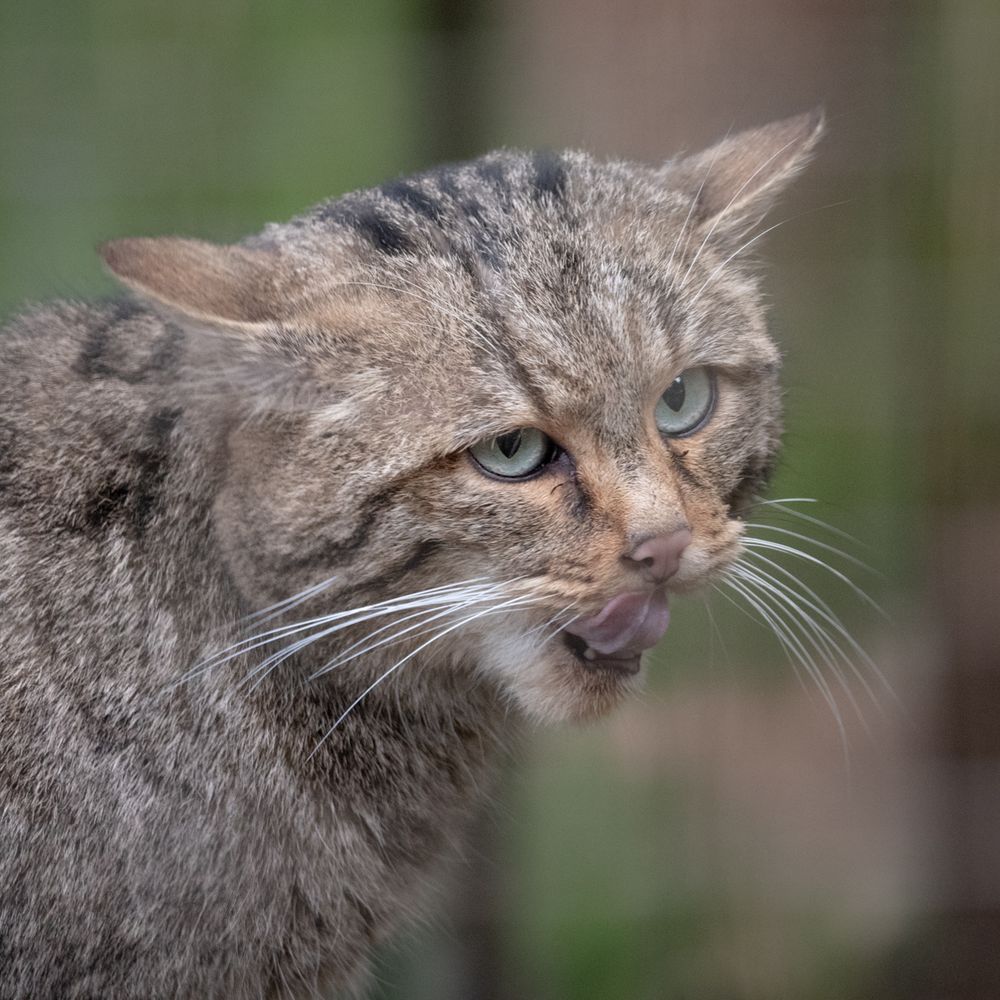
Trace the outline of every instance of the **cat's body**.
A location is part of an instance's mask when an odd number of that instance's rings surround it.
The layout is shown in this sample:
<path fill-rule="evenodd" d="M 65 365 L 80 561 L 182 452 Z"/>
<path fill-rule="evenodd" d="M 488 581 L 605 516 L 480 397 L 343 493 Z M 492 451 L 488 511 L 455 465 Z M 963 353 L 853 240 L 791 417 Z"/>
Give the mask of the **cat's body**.
<path fill-rule="evenodd" d="M 200 684 L 169 686 L 210 651 L 206 640 L 249 610 L 227 578 L 212 531 L 212 505 L 226 466 L 216 446 L 205 447 L 160 395 L 165 378 L 132 379 L 177 333 L 140 310 L 113 305 L 70 310 L 64 327 L 51 308 L 25 347 L 5 412 L 23 415 L 17 427 L 4 420 L 2 545 L 3 669 L 0 775 L 4 806 L 0 860 L 0 996 L 257 996 L 281 992 L 281 984 L 349 983 L 370 946 L 421 887 L 419 878 L 482 785 L 494 706 L 460 683 L 442 685 L 414 714 L 378 694 L 361 703 L 318 757 L 305 760 L 331 720 L 296 674 L 285 684 L 238 689 L 236 668 L 212 672 Z M 336 693 L 342 675 L 331 674 L 326 694 L 336 706 L 358 693 L 355 683 Z M 100 377 L 78 370 L 99 338 L 102 344 Z M 12 337 L 8 334 L 4 361 L 11 364 Z"/>
<path fill-rule="evenodd" d="M 185 241 L 121 241 L 105 251 L 111 268 L 141 296 L 97 305 L 55 304 L 21 316 L 0 334 L 0 844 L 0 997 L 302 996 L 357 989 L 372 948 L 419 900 L 486 788 L 502 737 L 521 715 L 573 719 L 602 713 L 634 686 L 639 654 L 665 627 L 664 585 L 685 590 L 720 572 L 739 549 L 739 504 L 760 485 L 777 447 L 776 353 L 765 333 L 754 281 L 726 259 L 766 200 L 801 164 L 819 128 L 805 117 L 754 132 L 659 172 L 583 158 L 500 154 L 332 203 L 233 249 Z M 251 627 L 252 633 L 422 592 L 367 622 L 360 613 L 267 672 L 253 673 L 266 654 L 331 626 L 330 621 L 209 659 L 234 641 L 234 622 L 324 581 L 293 610 Z M 712 371 L 711 425 L 675 435 L 652 423 L 652 404 L 678 374 Z M 523 477 L 487 472 L 466 449 L 515 428 L 538 428 L 560 446 Z M 309 679 L 354 642 L 365 654 Z M 576 629 L 576 641 L 551 640 L 560 624 Z"/>

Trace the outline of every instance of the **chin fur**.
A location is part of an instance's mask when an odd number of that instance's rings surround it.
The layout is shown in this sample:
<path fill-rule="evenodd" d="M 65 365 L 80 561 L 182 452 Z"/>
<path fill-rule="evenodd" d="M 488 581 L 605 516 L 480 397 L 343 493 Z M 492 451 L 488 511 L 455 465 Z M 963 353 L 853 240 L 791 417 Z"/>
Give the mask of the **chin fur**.
<path fill-rule="evenodd" d="M 557 638 L 540 649 L 537 643 L 511 632 L 507 635 L 484 637 L 479 656 L 480 668 L 498 682 L 525 716 L 541 723 L 584 722 L 602 717 L 619 706 L 624 699 L 639 692 L 645 683 L 645 667 L 631 674 L 614 668 L 584 663 Z"/>

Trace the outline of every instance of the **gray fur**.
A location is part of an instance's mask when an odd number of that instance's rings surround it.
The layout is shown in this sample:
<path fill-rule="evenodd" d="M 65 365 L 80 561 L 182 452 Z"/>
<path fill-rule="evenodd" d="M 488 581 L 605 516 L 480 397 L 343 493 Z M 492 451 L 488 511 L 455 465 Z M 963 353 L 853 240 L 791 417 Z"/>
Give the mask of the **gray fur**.
<path fill-rule="evenodd" d="M 569 603 L 583 613 L 630 584 L 620 556 L 629 539 L 686 519 L 696 538 L 673 587 L 687 590 L 720 573 L 739 550 L 740 503 L 762 483 L 778 444 L 777 353 L 766 332 L 754 277 L 732 255 L 777 189 L 801 166 L 819 131 L 818 119 L 803 117 L 738 136 L 709 152 L 655 170 L 583 156 L 500 153 L 331 202 L 230 249 L 183 240 L 124 240 L 103 249 L 110 268 L 137 294 L 114 302 L 49 304 L 19 316 L 0 333 L 0 650 L 0 997 L 293 997 L 360 992 L 371 951 L 421 900 L 483 793 L 505 736 L 520 718 L 584 718 L 610 709 L 635 682 L 581 666 L 559 643 L 533 647 L 527 636 Z M 451 631 L 377 686 L 331 731 L 344 708 L 426 637 L 412 636 L 309 681 L 310 674 L 387 618 L 356 626 L 305 648 L 254 686 L 244 680 L 270 647 L 189 672 L 232 641 L 236 621 L 332 576 L 335 581 L 278 622 L 333 612 L 461 580 L 529 578 L 532 602 Z M 495 483 L 475 471 L 464 452 L 476 440 L 517 426 L 545 426 L 576 458 L 543 483 Z M 726 388 L 711 427 L 680 444 L 649 437 L 649 404 L 680 369 L 716 365 Z"/>

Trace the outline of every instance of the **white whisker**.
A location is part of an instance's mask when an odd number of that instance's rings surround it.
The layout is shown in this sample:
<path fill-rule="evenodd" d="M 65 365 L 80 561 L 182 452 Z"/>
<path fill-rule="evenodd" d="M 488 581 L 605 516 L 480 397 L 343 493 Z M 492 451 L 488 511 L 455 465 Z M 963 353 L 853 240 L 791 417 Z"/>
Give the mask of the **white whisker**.
<path fill-rule="evenodd" d="M 766 228 L 742 244 L 739 248 L 724 259 L 712 272 L 695 294 L 689 303 L 688 310 L 692 309 L 706 289 L 720 272 L 734 259 L 756 242 L 774 230 L 791 221 L 795 217 L 791 217 L 779 221 Z"/>
<path fill-rule="evenodd" d="M 724 268 L 736 257 L 743 253 L 746 249 L 771 232 L 784 225 L 809 214 L 850 203 L 846 200 L 822 206 L 804 213 L 786 218 L 777 222 L 766 228 L 745 242 L 734 252 L 725 258 L 712 272 L 695 294 L 688 306 L 690 312 L 706 289 L 720 272 Z"/>
<path fill-rule="evenodd" d="M 548 628 L 563 615 L 572 608 L 573 604 L 572 602 L 558 611 L 543 623 L 528 630 L 525 634 L 525 638 L 529 637 L 539 632 L 542 632 Z"/>
<path fill-rule="evenodd" d="M 701 182 L 690 203 L 688 211 L 663 272 L 666 276 L 670 274 L 674 259 L 682 240 L 684 240 L 684 250 L 687 250 L 687 230 L 694 212 L 699 202 L 704 187 L 707 182 L 724 143 L 729 137 L 735 124 L 733 121 L 720 143 L 716 144 L 711 158 Z"/>
<path fill-rule="evenodd" d="M 679 287 L 683 288 L 687 281 L 690 274 L 706 245 L 729 209 L 735 204 L 739 197 L 759 173 L 767 167 L 774 159 L 791 146 L 801 141 L 796 137 L 778 149 L 765 160 L 748 176 L 723 208 L 716 213 L 713 223 L 706 234 L 683 277 Z"/>
<path fill-rule="evenodd" d="M 489 592 L 458 602 L 453 602 L 439 612 L 425 609 L 395 620 L 369 633 L 364 637 L 352 644 L 309 676 L 307 680 L 313 680 L 372 650 L 400 640 L 404 636 L 432 622 L 477 603 L 493 598 L 496 594 Z M 364 645 L 376 636 L 415 618 L 421 618 L 414 624 L 394 632 L 389 636 L 376 642 Z"/>
<path fill-rule="evenodd" d="M 856 566 L 876 576 L 882 576 L 874 568 L 859 559 L 837 547 L 790 529 L 774 525 L 763 524 L 758 522 L 746 522 L 746 527 L 758 530 L 763 530 L 775 532 L 807 542 L 819 548 L 837 555 Z"/>
<path fill-rule="evenodd" d="M 819 518 L 785 506 L 790 503 L 818 503 L 815 498 L 783 498 L 778 500 L 762 500 L 750 506 L 771 506 L 785 515 L 805 521 L 840 537 L 845 540 L 862 547 L 867 547 L 863 542 L 847 532 Z"/>
<path fill-rule="evenodd" d="M 244 638 L 212 654 L 197 664 L 170 686 L 183 683 L 207 672 L 241 655 L 312 629 L 336 623 L 316 638 L 382 614 L 426 606 L 435 606 L 453 599 L 457 593 L 488 591 L 497 585 L 484 585 L 478 582 L 485 578 L 476 578 L 472 580 L 411 593 L 366 606 L 333 613 L 271 629 Z"/>
<path fill-rule="evenodd" d="M 485 609 L 465 618 L 439 631 L 431 638 L 422 643 L 383 673 L 353 700 L 316 745 L 307 759 L 311 759 L 327 739 L 367 695 L 402 666 L 425 648 L 460 627 L 485 615 L 495 613 L 513 607 L 518 607 L 535 602 L 539 599 L 527 594 L 519 597 L 512 598 L 500 605 Z"/>
<path fill-rule="evenodd" d="M 727 664 L 731 665 L 731 661 L 728 653 L 728 649 L 726 645 L 721 631 L 716 620 L 707 596 L 702 596 L 703 604 L 710 623 L 710 639 L 713 631 L 718 640 Z"/>
<path fill-rule="evenodd" d="M 351 644 L 307 677 L 311 681 L 353 659 L 385 644 L 400 636 L 404 635 L 426 623 L 452 612 L 455 608 L 468 606 L 472 601 L 467 601 L 460 604 L 447 606 L 443 611 L 437 611 L 431 608 L 425 608 L 394 620 L 369 632 L 365 636 Z M 404 623 L 415 619 L 420 619 L 415 625 L 403 629 L 389 637 L 367 646 L 364 645 L 376 636 L 393 629 Z"/>
<path fill-rule="evenodd" d="M 796 658 L 817 684 L 831 708 L 836 708 L 840 722 L 839 706 L 820 668 L 799 637 L 792 629 L 787 618 L 773 606 L 766 603 L 762 595 L 750 590 L 748 585 L 750 581 L 745 577 L 741 577 L 737 580 L 729 576 L 726 581 L 746 599 L 754 602 L 754 606 L 779 638 L 788 644 L 787 648 L 794 652 Z"/>
<path fill-rule="evenodd" d="M 888 680 L 871 657 L 849 632 L 840 619 L 818 595 L 785 567 L 760 553 L 748 552 L 747 556 L 762 562 L 797 585 L 811 601 L 757 565 L 753 570 L 769 579 L 776 585 L 795 595 L 798 599 L 803 601 L 825 620 L 843 639 L 872 672 L 887 694 L 898 703 L 898 697 Z M 868 690 L 865 680 L 848 656 L 843 657 Z M 878 700 L 870 690 L 869 695 L 875 704 L 880 707 Z"/>
<path fill-rule="evenodd" d="M 240 621 L 259 623 L 277 617 L 298 606 L 329 587 L 338 578 L 334 576 L 306 588 L 299 593 L 246 616 Z"/>
<path fill-rule="evenodd" d="M 446 612 L 455 606 L 458 599 L 454 593 L 435 595 L 433 600 L 425 600 L 418 603 L 412 602 L 388 606 L 378 606 L 374 611 L 350 617 L 338 622 L 332 627 L 323 629 L 285 647 L 273 654 L 249 671 L 243 681 L 246 681 L 258 674 L 265 675 L 300 650 L 327 636 L 384 615 L 420 607 L 424 613 L 445 603 Z M 493 585 L 471 600 L 483 599 L 493 595 L 503 585 Z M 458 592 L 458 598 L 469 592 L 463 590 Z M 260 683 L 259 679 L 254 686 Z"/>
<path fill-rule="evenodd" d="M 794 669 L 796 661 L 804 667 L 820 692 L 832 714 L 839 733 L 846 763 L 849 769 L 849 752 L 846 730 L 840 708 L 824 676 L 815 661 L 795 634 L 791 632 L 783 617 L 778 615 L 739 581 L 727 576 L 724 582 L 743 597 L 757 612 L 766 623 L 781 645 Z"/>
<path fill-rule="evenodd" d="M 858 598 L 869 606 L 885 619 L 889 621 L 889 616 L 867 593 L 844 574 L 821 559 L 792 546 L 772 540 L 749 537 L 743 537 L 743 544 L 749 549 L 764 549 L 784 553 L 819 566 L 837 578 L 852 590 Z"/>
<path fill-rule="evenodd" d="M 460 313 L 441 302 L 422 294 L 423 290 L 414 283 L 399 275 L 394 275 L 399 284 L 391 284 L 366 280 L 351 280 L 338 282 L 336 287 L 369 287 L 379 290 L 392 291 L 409 296 L 424 303 L 433 309 L 457 322 L 460 328 L 470 333 L 487 347 L 492 356 L 498 361 L 502 360 L 499 345 L 483 330 L 469 321 L 469 317 Z"/>
<path fill-rule="evenodd" d="M 804 680 L 797 657 L 793 655 L 792 650 L 785 638 L 783 631 L 775 628 L 774 624 L 766 614 L 760 608 L 756 602 L 751 603 L 744 592 L 733 587 L 734 581 L 729 577 L 725 577 L 721 582 L 729 586 L 748 602 L 750 610 L 742 606 L 727 594 L 719 584 L 712 584 L 713 589 L 717 592 L 729 603 L 758 626 L 763 627 L 774 634 L 792 669 L 795 677 L 803 691 L 811 696 L 813 692 Z M 758 618 L 750 612 L 756 611 Z"/>
<path fill-rule="evenodd" d="M 818 498 L 810 497 L 793 497 L 789 498 L 760 498 L 749 505 L 751 508 L 761 506 L 772 506 L 793 503 L 819 503 Z"/>
<path fill-rule="evenodd" d="M 803 597 L 778 586 L 761 571 L 738 565 L 731 570 L 747 585 L 753 587 L 762 599 L 768 596 L 772 599 L 771 607 L 775 614 L 780 614 L 779 607 L 786 609 L 789 618 L 782 618 L 788 626 L 794 625 L 802 639 L 812 647 L 837 679 L 862 725 L 867 729 L 864 715 L 844 674 L 838 659 L 847 663 L 858 678 L 868 696 L 877 707 L 881 707 L 870 686 L 857 668 L 845 655 L 842 649 L 801 605 L 799 601 L 809 604 Z"/>
<path fill-rule="evenodd" d="M 560 632 L 565 630 L 570 625 L 582 617 L 582 613 L 578 613 L 554 628 L 538 645 L 539 649 L 543 648 L 546 644 L 554 639 Z"/>

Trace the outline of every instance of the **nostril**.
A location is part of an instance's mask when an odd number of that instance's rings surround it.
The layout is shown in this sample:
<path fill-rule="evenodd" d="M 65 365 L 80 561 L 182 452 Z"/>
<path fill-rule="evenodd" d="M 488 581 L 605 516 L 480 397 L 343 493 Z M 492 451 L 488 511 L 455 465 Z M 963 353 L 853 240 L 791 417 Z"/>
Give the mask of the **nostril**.
<path fill-rule="evenodd" d="M 648 537 L 642 541 L 628 554 L 624 558 L 650 576 L 658 583 L 662 583 L 678 571 L 682 554 L 693 538 L 689 528 L 682 528 L 667 534 Z"/>

